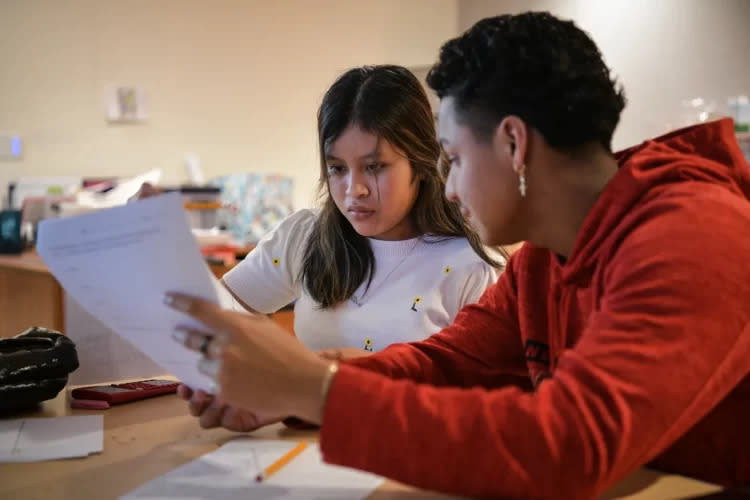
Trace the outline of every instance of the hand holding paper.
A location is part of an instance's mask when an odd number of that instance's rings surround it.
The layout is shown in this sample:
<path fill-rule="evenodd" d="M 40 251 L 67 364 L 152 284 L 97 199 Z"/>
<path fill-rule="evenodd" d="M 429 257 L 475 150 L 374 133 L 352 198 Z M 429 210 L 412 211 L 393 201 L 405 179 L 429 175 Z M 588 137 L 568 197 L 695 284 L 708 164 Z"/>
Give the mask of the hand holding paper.
<path fill-rule="evenodd" d="M 38 252 L 51 272 L 67 292 L 86 310 L 186 384 L 196 388 L 208 389 L 212 382 L 197 370 L 199 355 L 181 348 L 171 340 L 170 333 L 179 325 L 196 324 L 192 319 L 162 304 L 164 293 L 168 291 L 183 291 L 226 306 L 230 303 L 228 294 L 213 276 L 204 261 L 189 228 L 179 193 L 164 195 L 101 211 L 68 218 L 46 220 L 40 223 L 37 247 Z"/>

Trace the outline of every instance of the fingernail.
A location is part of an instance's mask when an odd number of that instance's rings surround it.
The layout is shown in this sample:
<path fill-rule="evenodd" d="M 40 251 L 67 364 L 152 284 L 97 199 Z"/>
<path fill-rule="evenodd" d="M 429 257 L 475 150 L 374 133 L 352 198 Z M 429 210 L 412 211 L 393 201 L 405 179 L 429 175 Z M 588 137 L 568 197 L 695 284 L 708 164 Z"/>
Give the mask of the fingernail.
<path fill-rule="evenodd" d="M 186 312 L 189 310 L 190 302 L 188 298 L 182 296 L 176 295 L 169 293 L 165 294 L 163 301 L 165 305 L 166 305 L 180 311 Z"/>
<path fill-rule="evenodd" d="M 173 339 L 180 343 L 184 344 L 187 337 L 187 332 L 179 330 L 174 330 L 171 335 Z"/>

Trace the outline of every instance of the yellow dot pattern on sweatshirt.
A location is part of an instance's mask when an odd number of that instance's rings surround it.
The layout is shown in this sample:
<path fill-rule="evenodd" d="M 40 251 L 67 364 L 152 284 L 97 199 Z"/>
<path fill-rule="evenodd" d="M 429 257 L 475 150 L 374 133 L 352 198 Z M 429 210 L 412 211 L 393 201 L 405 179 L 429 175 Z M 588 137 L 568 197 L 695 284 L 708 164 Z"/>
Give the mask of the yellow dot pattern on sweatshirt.
<path fill-rule="evenodd" d="M 449 274 L 451 271 L 452 270 L 450 266 L 446 266 L 443 271 L 445 275 L 446 274 Z"/>
<path fill-rule="evenodd" d="M 414 298 L 414 304 L 418 304 L 421 303 L 422 299 L 420 296 L 418 296 Z"/>
<path fill-rule="evenodd" d="M 278 258 L 273 258 L 272 260 L 272 264 L 275 266 L 279 266 L 280 262 L 280 259 Z"/>

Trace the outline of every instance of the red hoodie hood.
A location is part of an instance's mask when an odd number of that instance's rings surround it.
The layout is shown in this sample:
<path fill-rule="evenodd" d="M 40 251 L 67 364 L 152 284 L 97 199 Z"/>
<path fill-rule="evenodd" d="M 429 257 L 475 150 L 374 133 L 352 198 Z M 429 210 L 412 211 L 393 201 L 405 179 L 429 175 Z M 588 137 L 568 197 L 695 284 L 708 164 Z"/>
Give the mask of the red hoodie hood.
<path fill-rule="evenodd" d="M 568 260 L 562 268 L 562 281 L 568 283 L 588 280 L 604 240 L 609 237 L 611 228 L 615 227 L 623 217 L 643 201 L 659 195 L 671 185 L 698 182 L 723 185 L 729 194 L 750 200 L 750 169 L 736 140 L 733 121 L 729 118 L 680 129 L 614 154 L 620 169 L 607 186 L 584 221 Z"/>

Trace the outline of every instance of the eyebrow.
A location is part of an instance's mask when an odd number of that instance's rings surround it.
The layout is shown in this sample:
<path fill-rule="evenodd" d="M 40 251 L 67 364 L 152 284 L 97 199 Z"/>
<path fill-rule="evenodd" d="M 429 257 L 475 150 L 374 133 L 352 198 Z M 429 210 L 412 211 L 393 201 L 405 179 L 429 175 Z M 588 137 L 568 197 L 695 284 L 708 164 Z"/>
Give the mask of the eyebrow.
<path fill-rule="evenodd" d="M 373 151 L 360 157 L 360 159 L 375 159 L 380 157 L 382 153 L 380 150 L 379 144 Z M 333 155 L 327 153 L 325 156 L 325 160 L 342 161 L 343 160 Z"/>

